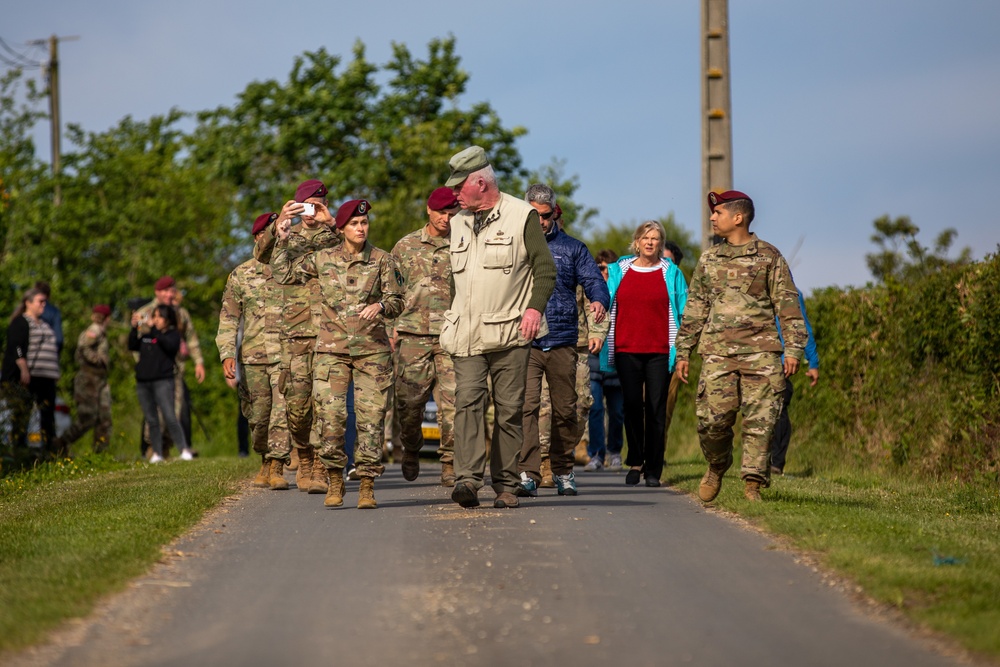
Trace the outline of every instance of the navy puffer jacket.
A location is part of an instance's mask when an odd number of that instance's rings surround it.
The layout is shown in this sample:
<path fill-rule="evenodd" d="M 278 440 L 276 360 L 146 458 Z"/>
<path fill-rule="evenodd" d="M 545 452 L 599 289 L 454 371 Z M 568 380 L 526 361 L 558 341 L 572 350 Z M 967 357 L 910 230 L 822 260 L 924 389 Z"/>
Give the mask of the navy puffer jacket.
<path fill-rule="evenodd" d="M 549 332 L 546 336 L 533 342 L 534 347 L 545 349 L 569 345 L 576 346 L 579 334 L 576 298 L 576 287 L 581 284 L 588 299 L 599 302 L 607 309 L 610 305 L 610 294 L 596 263 L 585 244 L 553 226 L 553 231 L 546 235 L 549 249 L 555 261 L 557 271 L 555 288 L 546 306 L 545 315 Z"/>

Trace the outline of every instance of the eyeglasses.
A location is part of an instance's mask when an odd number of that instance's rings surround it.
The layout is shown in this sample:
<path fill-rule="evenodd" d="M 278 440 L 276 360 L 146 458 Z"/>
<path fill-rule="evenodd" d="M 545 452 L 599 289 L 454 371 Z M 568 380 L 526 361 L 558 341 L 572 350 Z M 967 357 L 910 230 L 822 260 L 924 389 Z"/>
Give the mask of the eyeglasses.
<path fill-rule="evenodd" d="M 604 271 L 608 270 L 607 269 L 607 264 L 599 264 L 598 266 L 599 270 Z"/>
<path fill-rule="evenodd" d="M 550 212 L 544 213 L 540 213 L 539 211 L 539 215 L 542 219 L 547 220 L 551 218 L 555 213 L 554 209 L 549 211 Z"/>

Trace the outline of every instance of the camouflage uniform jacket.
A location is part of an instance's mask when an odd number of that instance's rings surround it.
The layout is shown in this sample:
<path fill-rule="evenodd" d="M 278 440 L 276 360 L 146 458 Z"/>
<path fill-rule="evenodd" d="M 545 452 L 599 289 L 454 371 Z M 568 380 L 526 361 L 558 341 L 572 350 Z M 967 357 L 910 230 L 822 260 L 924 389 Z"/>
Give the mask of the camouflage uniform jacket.
<path fill-rule="evenodd" d="M 390 351 L 384 318 L 394 318 L 402 312 L 404 279 L 391 255 L 367 242 L 360 254 L 351 253 L 345 244 L 295 258 L 290 257 L 288 243 L 279 240 L 275 247 L 271 263 L 275 278 L 281 284 L 303 283 L 315 279 L 321 293 L 320 307 L 322 312 L 315 350 L 320 353 L 347 354 L 357 356 Z M 370 321 L 360 319 L 360 313 L 368 304 L 382 303 L 382 316 Z"/>
<path fill-rule="evenodd" d="M 323 316 L 320 304 L 322 297 L 320 286 L 314 278 L 301 283 L 282 285 L 283 301 L 282 319 L 284 327 L 282 333 L 282 338 L 313 338 L 317 336 Z M 311 229 L 301 226 L 292 231 L 286 244 L 287 257 L 292 260 L 322 249 L 335 247 L 343 241 L 339 232 L 324 225 Z M 254 255 L 257 260 L 266 263 L 271 263 L 276 240 L 273 223 L 265 228 L 264 233 L 255 246 Z"/>
<path fill-rule="evenodd" d="M 589 307 L 591 302 L 587 299 L 582 285 L 578 285 L 576 289 L 578 320 L 578 333 L 577 348 L 588 348 L 590 338 L 597 338 L 603 343 L 607 336 L 611 320 L 606 315 L 600 324 L 596 323 L 595 318 Z"/>
<path fill-rule="evenodd" d="M 183 341 L 187 347 L 187 354 L 178 353 L 175 359 L 179 374 L 182 370 L 184 362 L 188 359 L 193 359 L 196 365 L 203 365 L 204 361 L 199 342 L 190 314 L 183 306 L 175 308 L 178 320 L 177 328 Z M 137 310 L 140 316 L 140 323 L 138 330 L 139 336 L 149 333 L 152 320 L 152 312 L 159 303 L 154 299 Z M 138 353 L 134 353 L 134 357 L 138 360 Z"/>
<path fill-rule="evenodd" d="M 395 322 L 395 331 L 420 335 L 439 335 L 443 319 L 443 313 L 450 307 L 451 299 L 450 282 L 451 278 L 450 237 L 435 237 L 428 234 L 425 227 L 405 236 L 397 242 L 392 251 L 392 255 L 396 261 L 404 280 L 405 289 L 403 310 Z"/>
<path fill-rule="evenodd" d="M 221 361 L 231 357 L 245 364 L 270 364 L 281 362 L 282 300 L 281 287 L 273 279 L 270 267 L 252 258 L 235 268 L 228 278 L 223 296 L 217 337 L 216 341 Z M 237 338 L 241 317 L 243 321 L 243 338 L 237 355 Z"/>
<path fill-rule="evenodd" d="M 78 365 L 80 372 L 84 372 L 101 377 L 107 377 L 110 362 L 109 345 L 104 329 L 96 323 L 92 323 L 79 335 L 75 356 L 75 360 Z"/>
<path fill-rule="evenodd" d="M 784 353 L 801 361 L 807 340 L 807 333 L 798 300 L 798 293 L 787 264 L 778 249 L 752 235 L 750 241 L 738 247 L 724 242 L 711 247 L 702 254 L 693 275 L 681 326 L 676 339 L 677 360 L 687 360 L 696 344 L 701 355 L 731 356 L 762 352 Z M 784 350 L 775 321 L 776 315 L 779 319 L 785 344 Z"/>

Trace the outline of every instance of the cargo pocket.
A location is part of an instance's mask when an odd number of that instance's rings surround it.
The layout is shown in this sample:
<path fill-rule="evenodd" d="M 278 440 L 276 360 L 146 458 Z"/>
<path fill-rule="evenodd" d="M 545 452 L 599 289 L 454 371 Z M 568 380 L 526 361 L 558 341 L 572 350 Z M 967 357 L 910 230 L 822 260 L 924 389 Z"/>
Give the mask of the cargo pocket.
<path fill-rule="evenodd" d="M 282 369 L 279 375 L 277 386 L 280 394 L 285 395 L 290 373 L 289 369 L 285 368 L 286 369 Z"/>
<path fill-rule="evenodd" d="M 485 240 L 485 248 L 483 262 L 483 269 L 501 269 L 508 273 L 512 270 L 513 264 L 513 237 L 507 236 L 499 236 Z"/>
<path fill-rule="evenodd" d="M 518 334 L 517 330 L 520 319 L 520 311 L 515 309 L 482 314 L 481 338 L 485 350 L 504 348 L 517 340 Z"/>
<path fill-rule="evenodd" d="M 780 398 L 784 392 L 787 380 L 784 375 L 784 373 L 779 371 L 777 374 L 773 374 L 769 376 L 769 381 L 773 392 Z"/>
<path fill-rule="evenodd" d="M 451 259 L 452 273 L 461 273 L 466 270 L 469 256 L 469 250 L 472 244 L 463 244 L 459 247 L 452 247 L 451 252 Z"/>
<path fill-rule="evenodd" d="M 457 338 L 458 326 L 460 317 L 458 312 L 453 310 L 446 310 L 443 315 L 444 319 L 439 337 L 439 343 L 442 349 L 450 354 L 455 354 L 457 347 Z"/>

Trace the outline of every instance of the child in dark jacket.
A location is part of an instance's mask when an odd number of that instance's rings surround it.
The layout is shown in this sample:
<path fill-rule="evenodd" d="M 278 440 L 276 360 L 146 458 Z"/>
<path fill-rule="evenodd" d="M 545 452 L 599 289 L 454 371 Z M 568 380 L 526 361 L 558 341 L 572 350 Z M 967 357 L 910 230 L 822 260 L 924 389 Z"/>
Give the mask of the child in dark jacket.
<path fill-rule="evenodd" d="M 138 313 L 133 313 L 128 343 L 129 349 L 139 353 L 139 359 L 136 365 L 136 387 L 138 399 L 148 425 L 153 453 L 149 461 L 155 463 L 164 461 L 160 413 L 173 441 L 181 447 L 181 460 L 191 460 L 193 456 L 177 418 L 174 407 L 175 358 L 180 348 L 181 340 L 177 327 L 177 315 L 173 306 L 157 305 L 152 317 L 152 327 L 148 333 L 143 335 L 138 332 Z"/>

